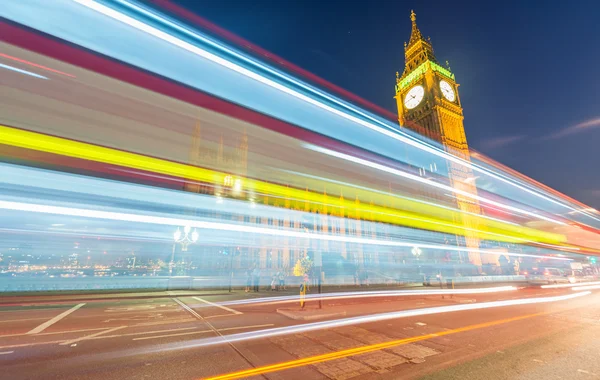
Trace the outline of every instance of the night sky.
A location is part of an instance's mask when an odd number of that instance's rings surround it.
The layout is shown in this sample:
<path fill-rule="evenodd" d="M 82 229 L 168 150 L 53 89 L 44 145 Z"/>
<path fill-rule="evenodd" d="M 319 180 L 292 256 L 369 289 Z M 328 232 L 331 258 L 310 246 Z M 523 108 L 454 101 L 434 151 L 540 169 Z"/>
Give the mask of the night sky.
<path fill-rule="evenodd" d="M 510 167 L 596 208 L 600 208 L 600 171 L 599 167 L 600 116 L 600 1 L 488 1 L 314 0 L 176 0 L 175 2 L 261 47 L 331 82 L 396 113 L 394 95 L 395 71 L 402 73 L 404 65 L 403 43 L 409 39 L 411 27 L 409 15 L 412 8 L 417 15 L 417 23 L 423 35 L 431 37 L 437 60 L 442 63 L 448 60 L 457 80 L 464 111 L 467 137 L 471 146 Z"/>

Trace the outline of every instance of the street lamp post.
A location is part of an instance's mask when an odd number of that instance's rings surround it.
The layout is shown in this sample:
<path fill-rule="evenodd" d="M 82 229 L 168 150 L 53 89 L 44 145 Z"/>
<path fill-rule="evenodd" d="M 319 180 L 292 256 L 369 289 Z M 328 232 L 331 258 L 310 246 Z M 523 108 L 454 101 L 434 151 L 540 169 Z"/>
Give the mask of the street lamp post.
<path fill-rule="evenodd" d="M 411 253 L 416 257 L 417 261 L 422 253 L 422 251 L 418 246 L 417 248 L 416 246 L 412 248 Z"/>
<path fill-rule="evenodd" d="M 419 257 L 422 253 L 422 250 L 418 247 L 416 246 L 411 249 L 411 252 L 414 257 L 415 257 L 417 262 L 419 261 Z M 417 269 L 419 272 L 420 274 L 420 267 L 421 266 L 417 265 Z M 424 282 L 426 280 L 424 276 Z"/>
<path fill-rule="evenodd" d="M 196 243 L 198 241 L 199 235 L 196 229 L 192 231 L 190 226 L 184 226 L 183 233 L 179 227 L 175 232 L 173 236 L 174 240 L 171 259 L 169 267 L 169 276 L 172 276 L 172 273 L 174 265 L 174 260 L 175 248 L 177 244 L 181 244 L 181 251 L 185 252 L 190 244 Z"/>

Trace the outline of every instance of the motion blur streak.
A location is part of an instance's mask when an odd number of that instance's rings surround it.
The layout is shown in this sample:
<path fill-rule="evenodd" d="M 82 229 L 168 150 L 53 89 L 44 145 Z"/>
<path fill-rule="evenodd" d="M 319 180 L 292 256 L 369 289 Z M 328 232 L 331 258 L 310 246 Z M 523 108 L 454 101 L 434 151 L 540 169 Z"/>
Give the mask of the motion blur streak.
<path fill-rule="evenodd" d="M 13 67 L 8 65 L 2 64 L 0 64 L 0 68 L 2 68 L 13 71 L 23 74 L 27 75 L 41 79 L 45 79 L 47 80 L 48 78 L 38 74 L 28 71 Z"/>
<path fill-rule="evenodd" d="M 73 78 L 75 78 L 75 76 L 70 74 L 41 65 L 25 60 L 15 57 L 6 54 L 0 53 L 0 57 L 2 57 L 15 61 L 39 68 L 55 73 L 67 76 Z"/>
<path fill-rule="evenodd" d="M 209 183 L 222 183 L 227 173 L 202 168 L 94 145 L 0 125 L 0 143 L 23 148 L 126 167 L 179 177 Z M 557 245 L 564 242 L 565 238 L 561 235 L 503 223 L 499 223 L 478 218 L 488 231 L 473 229 L 483 239 L 517 242 L 538 243 L 536 242 L 553 243 L 552 248 L 571 248 Z M 468 229 L 459 223 L 441 223 L 434 218 L 423 215 L 417 217 L 411 213 L 372 205 L 362 211 L 373 213 L 376 221 L 403 225 L 441 232 L 462 234 Z M 251 190 L 264 195 L 283 197 L 310 202 L 321 208 L 328 206 L 344 205 L 355 208 L 354 202 L 347 200 L 339 200 L 335 198 L 271 183 L 246 178 L 245 186 Z M 452 220 L 455 214 L 439 208 L 437 214 L 447 220 Z M 328 199 L 332 204 L 322 202 Z"/>
<path fill-rule="evenodd" d="M 581 211 L 561 202 L 554 200 L 527 188 L 517 185 L 512 181 L 485 170 L 478 166 L 474 166 L 462 159 L 447 153 L 440 149 L 400 133 L 396 130 L 391 131 L 387 125 L 385 129 L 338 110 L 314 99 L 238 65 L 182 40 L 108 7 L 91 0 L 73 0 L 73 1 L 140 30 L 216 63 L 295 97 L 358 124 L 397 140 L 456 163 L 484 173 L 538 197 L 574 211 Z M 355 113 L 363 114 L 359 110 L 352 109 Z M 549 220 L 555 223 L 562 223 L 553 220 Z M 582 212 L 585 216 L 592 216 Z M 121 3 L 127 4 L 123 0 Z"/>
<path fill-rule="evenodd" d="M 208 338 L 189 342 L 159 346 L 147 352 L 159 352 L 171 349 L 184 349 L 210 346 L 272 337 L 340 327 L 366 323 L 370 323 L 402 318 L 474 310 L 514 306 L 546 303 L 563 301 L 592 294 L 588 291 L 560 296 L 531 298 L 489 302 L 470 304 L 465 304 L 408 310 L 354 317 L 329 321 L 310 323 L 300 325 L 283 327 L 269 329 L 229 335 L 215 338 Z"/>
<path fill-rule="evenodd" d="M 465 289 L 437 289 L 422 291 L 403 290 L 395 291 L 370 291 L 348 292 L 313 294 L 308 294 L 304 296 L 305 299 L 318 300 L 323 300 L 355 298 L 382 297 L 420 296 L 437 295 L 480 294 L 485 294 L 512 291 L 518 290 L 513 286 L 502 286 L 498 287 Z M 301 296 L 281 296 L 279 297 L 270 297 L 221 302 L 217 304 L 227 306 L 234 305 L 263 303 L 267 304 L 278 303 L 297 302 Z M 208 307 L 211 305 L 200 305 L 200 307 Z"/>
<path fill-rule="evenodd" d="M 593 286 L 583 286 L 573 287 L 572 290 L 575 291 L 592 290 L 600 289 L 600 285 L 597 285 Z M 585 285 L 587 285 L 586 283 Z"/>
<path fill-rule="evenodd" d="M 540 287 L 546 289 L 551 288 L 549 289 L 556 288 L 565 288 L 572 287 L 574 290 L 583 288 L 579 288 L 583 286 L 600 285 L 600 284 L 599 280 L 595 282 L 585 282 L 577 284 L 570 283 L 568 284 L 559 284 L 543 285 Z"/>
<path fill-rule="evenodd" d="M 285 362 L 231 373 L 212 377 L 204 378 L 206 380 L 219 380 L 236 379 L 294 368 L 342 358 L 389 348 L 448 335 L 480 329 L 544 315 L 546 313 L 538 313 L 477 324 L 450 330 L 441 331 L 437 333 L 428 334 L 376 344 L 344 350 L 334 352 Z"/>
<path fill-rule="evenodd" d="M 177 226 L 183 225 L 197 228 L 250 233 L 255 234 L 302 238 L 308 238 L 320 240 L 363 244 L 384 246 L 407 247 L 413 247 L 415 243 L 348 237 L 336 235 L 310 234 L 310 233 L 239 225 L 213 222 L 208 222 L 189 219 L 181 219 L 169 217 L 111 212 L 67 207 L 5 201 L 0 201 L 0 209 L 70 216 L 74 216 L 151 224 Z M 546 256 L 506 252 L 501 253 L 487 250 L 471 250 L 477 252 L 498 255 L 498 254 L 521 257 L 535 257 L 542 258 Z M 465 250 L 460 247 L 442 245 L 420 244 L 422 248 L 453 250 L 458 251 Z M 570 261 L 573 259 L 562 257 L 552 257 L 553 260 Z"/>
<path fill-rule="evenodd" d="M 441 184 L 432 181 L 421 177 L 369 161 L 331 150 L 310 145 L 305 145 L 310 149 L 326 154 L 373 168 L 390 173 L 435 187 L 462 195 L 482 202 L 491 204 L 501 208 L 514 211 L 523 214 L 546 220 L 547 221 L 561 225 L 566 225 L 566 223 L 524 210 L 507 205 L 484 198 L 465 191 Z"/>

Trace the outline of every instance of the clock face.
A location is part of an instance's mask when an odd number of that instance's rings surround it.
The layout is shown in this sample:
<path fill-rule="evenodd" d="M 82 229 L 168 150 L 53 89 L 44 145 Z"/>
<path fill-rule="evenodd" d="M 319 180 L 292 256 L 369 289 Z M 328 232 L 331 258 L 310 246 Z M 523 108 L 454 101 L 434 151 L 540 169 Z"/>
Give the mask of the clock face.
<path fill-rule="evenodd" d="M 417 85 L 410 89 L 406 95 L 405 94 L 404 105 L 405 105 L 407 109 L 412 109 L 419 105 L 422 100 L 424 96 L 424 90 L 423 86 L 419 85 Z"/>
<path fill-rule="evenodd" d="M 454 102 L 456 97 L 454 91 L 452 87 L 449 83 L 444 80 L 440 80 L 440 88 L 444 97 L 450 102 Z"/>

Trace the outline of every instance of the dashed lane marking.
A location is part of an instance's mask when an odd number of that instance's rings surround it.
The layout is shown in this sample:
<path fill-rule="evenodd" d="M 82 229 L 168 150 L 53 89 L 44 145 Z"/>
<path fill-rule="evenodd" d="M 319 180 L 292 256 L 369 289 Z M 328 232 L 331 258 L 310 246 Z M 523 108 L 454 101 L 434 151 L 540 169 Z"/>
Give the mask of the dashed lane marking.
<path fill-rule="evenodd" d="M 14 351 L 7 351 L 3 352 L 0 352 L 0 355 L 6 355 L 14 353 Z"/>

